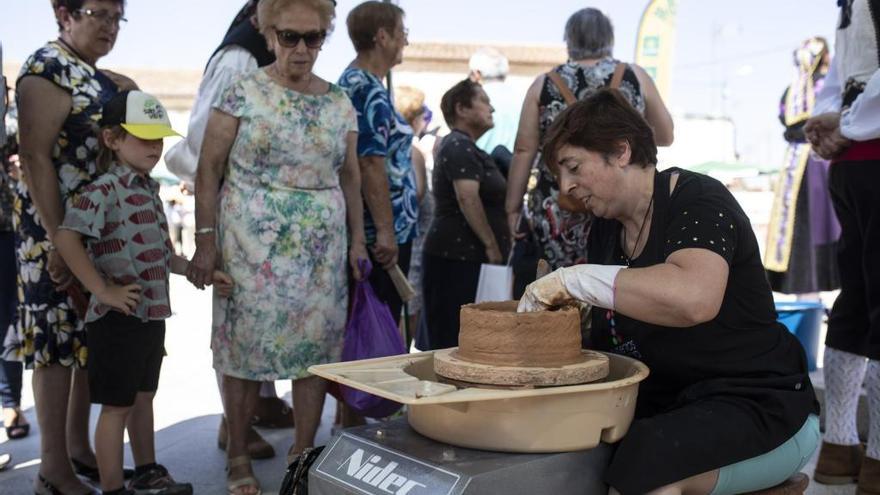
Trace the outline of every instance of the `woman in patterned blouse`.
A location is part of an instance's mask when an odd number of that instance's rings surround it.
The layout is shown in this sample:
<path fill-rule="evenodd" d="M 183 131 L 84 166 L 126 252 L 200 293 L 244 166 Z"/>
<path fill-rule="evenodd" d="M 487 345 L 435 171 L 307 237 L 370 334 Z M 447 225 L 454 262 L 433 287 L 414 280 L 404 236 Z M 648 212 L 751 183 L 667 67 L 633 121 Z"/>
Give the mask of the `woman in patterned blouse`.
<path fill-rule="evenodd" d="M 413 130 L 402 115 L 394 107 L 392 96 L 382 82 L 392 68 L 402 62 L 404 48 L 408 43 L 408 33 L 404 21 L 404 11 L 395 4 L 373 0 L 361 3 L 350 12 L 347 21 L 348 32 L 357 53 L 356 57 L 340 76 L 338 83 L 349 96 L 357 112 L 358 130 L 357 153 L 362 177 L 365 212 L 365 235 L 373 263 L 385 269 L 372 271 L 369 280 L 378 298 L 388 306 L 395 321 L 400 321 L 402 302 L 387 271 L 397 265 L 405 274 L 409 270 L 413 242 L 418 230 L 418 198 L 416 180 L 411 158 Z"/>
<path fill-rule="evenodd" d="M 98 475 L 88 437 L 89 393 L 84 369 L 87 355 L 83 322 L 76 312 L 71 294 L 79 294 L 70 271 L 52 246 L 52 240 L 65 212 L 85 186 L 96 177 L 97 127 L 101 106 L 121 88 L 135 86 L 130 80 L 96 67 L 97 60 L 111 52 L 124 17 L 124 0 L 52 0 L 60 32 L 58 38 L 37 50 L 23 65 L 15 90 L 19 110 L 20 152 L 23 180 L 19 182 L 14 212 L 19 273 L 19 302 L 16 318 L 5 342 L 5 358 L 22 360 L 28 368 L 34 368 L 33 381 L 37 418 L 41 435 L 41 463 L 35 487 L 38 493 L 51 492 L 50 486 L 66 494 L 90 493 L 91 489 L 78 480 L 72 469 L 95 480 Z"/>
<path fill-rule="evenodd" d="M 638 65 L 620 62 L 613 57 L 614 35 L 611 20 L 596 8 L 584 8 L 571 15 L 566 24 L 564 36 L 570 61 L 536 78 L 527 93 L 523 105 L 508 182 L 506 205 L 507 220 L 511 235 L 516 238 L 525 237 L 518 230 L 524 197 L 532 170 L 536 168 L 537 182 L 528 194 L 526 219 L 530 228 L 531 240 L 537 244 L 538 252 L 554 269 L 585 262 L 585 250 L 590 218 L 575 205 L 566 205 L 564 200 L 560 202 L 558 185 L 540 154 L 546 132 L 558 114 L 568 105 L 562 91 L 566 91 L 579 101 L 605 87 L 616 86 L 630 103 L 644 116 L 653 129 L 655 142 L 659 146 L 669 146 L 673 140 L 673 121 L 649 74 Z M 565 88 L 560 88 L 550 77 L 557 77 Z M 619 72 L 619 83 L 615 77 Z"/>

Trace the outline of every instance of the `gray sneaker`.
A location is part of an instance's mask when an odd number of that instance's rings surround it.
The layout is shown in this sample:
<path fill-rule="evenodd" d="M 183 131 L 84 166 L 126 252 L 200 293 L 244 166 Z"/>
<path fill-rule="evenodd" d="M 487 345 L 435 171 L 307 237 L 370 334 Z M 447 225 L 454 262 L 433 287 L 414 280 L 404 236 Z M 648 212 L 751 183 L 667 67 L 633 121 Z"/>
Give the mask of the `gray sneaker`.
<path fill-rule="evenodd" d="M 164 466 L 157 464 L 155 467 L 139 475 L 136 474 L 129 483 L 128 488 L 134 491 L 136 495 L 193 495 L 193 489 L 191 483 L 180 483 L 175 481 L 170 475 Z"/>

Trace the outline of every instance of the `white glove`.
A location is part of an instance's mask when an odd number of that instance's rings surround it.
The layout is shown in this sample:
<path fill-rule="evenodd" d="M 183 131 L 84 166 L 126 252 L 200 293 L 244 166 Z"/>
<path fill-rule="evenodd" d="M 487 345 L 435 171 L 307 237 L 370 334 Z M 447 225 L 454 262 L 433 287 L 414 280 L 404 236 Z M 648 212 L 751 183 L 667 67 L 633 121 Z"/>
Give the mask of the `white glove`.
<path fill-rule="evenodd" d="M 583 264 L 565 268 L 561 268 L 528 285 L 518 305 L 517 312 L 528 312 L 544 310 L 553 307 L 558 307 L 576 301 L 608 309 L 614 309 L 614 290 L 617 273 L 627 267 L 612 265 Z"/>

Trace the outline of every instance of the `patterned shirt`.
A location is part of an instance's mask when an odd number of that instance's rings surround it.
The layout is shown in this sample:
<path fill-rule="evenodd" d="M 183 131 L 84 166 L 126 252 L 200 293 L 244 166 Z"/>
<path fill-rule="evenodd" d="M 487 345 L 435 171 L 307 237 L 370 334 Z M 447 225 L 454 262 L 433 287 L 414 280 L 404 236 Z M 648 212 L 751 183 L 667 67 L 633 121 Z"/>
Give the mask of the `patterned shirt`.
<path fill-rule="evenodd" d="M 61 228 L 78 232 L 87 238 L 87 249 L 98 271 L 109 281 L 118 285 L 137 284 L 141 286 L 141 299 L 133 314 L 144 321 L 165 319 L 171 315 L 169 296 L 169 276 L 173 250 L 159 193 L 159 184 L 151 178 L 136 173 L 126 166 L 116 166 L 83 189 L 82 193 L 67 211 Z M 112 308 L 99 302 L 92 294 L 85 321 L 92 322 L 104 316 Z"/>
<path fill-rule="evenodd" d="M 413 131 L 402 116 L 395 110 L 388 92 L 380 80 L 370 72 L 349 66 L 341 75 L 338 84 L 346 91 L 356 110 L 359 130 L 357 150 L 358 156 L 376 156 L 385 158 L 385 166 L 388 177 L 395 233 L 398 244 L 404 244 L 414 239 L 417 233 L 418 207 L 415 177 L 411 161 L 411 150 Z M 365 208 L 365 233 L 368 244 L 375 243 L 376 231 L 369 209 Z"/>

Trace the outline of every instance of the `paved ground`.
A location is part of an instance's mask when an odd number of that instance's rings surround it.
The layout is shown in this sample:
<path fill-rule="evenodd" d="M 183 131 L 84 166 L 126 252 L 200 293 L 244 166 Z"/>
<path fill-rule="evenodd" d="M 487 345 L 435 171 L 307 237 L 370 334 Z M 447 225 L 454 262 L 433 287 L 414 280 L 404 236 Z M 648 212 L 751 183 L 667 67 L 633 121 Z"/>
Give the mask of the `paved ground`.
<path fill-rule="evenodd" d="M 164 362 L 159 389 L 155 403 L 157 455 L 159 461 L 167 466 L 175 478 L 193 482 L 198 494 L 225 494 L 225 454 L 216 447 L 216 434 L 222 409 L 211 364 L 211 353 L 209 347 L 210 319 L 210 299 L 207 293 L 195 290 L 184 279 L 175 276 L 172 281 L 172 290 L 177 314 L 168 320 L 166 344 L 168 354 Z M 13 453 L 15 467 L 0 473 L 0 495 L 33 493 L 30 489 L 39 465 L 39 449 L 38 430 L 33 426 L 31 435 L 24 440 L 8 441 L 0 429 L 0 451 Z M 263 434 L 273 445 L 278 455 L 273 460 L 255 461 L 256 473 L 268 494 L 277 492 L 286 467 L 284 459 L 294 435 L 293 429 L 281 430 L 263 430 Z M 329 396 L 317 440 L 321 444 L 328 441 L 336 404 Z M 34 425 L 36 421 L 30 387 L 30 373 L 26 373 L 23 403 L 28 420 Z M 289 401 L 290 382 L 277 382 L 278 391 Z M 99 409 L 93 406 L 92 413 L 93 428 Z M 131 458 L 126 450 L 127 463 L 131 464 Z"/>
<path fill-rule="evenodd" d="M 224 455 L 216 446 L 216 435 L 221 405 L 216 389 L 209 348 L 210 302 L 208 294 L 194 289 L 180 277 L 173 277 L 172 289 L 177 314 L 168 321 L 167 342 L 168 355 L 165 361 L 158 395 L 155 404 L 158 458 L 179 479 L 193 482 L 198 494 L 225 494 Z M 39 465 L 38 431 L 34 425 L 31 435 L 24 440 L 8 441 L 0 429 L 0 452 L 12 452 L 15 467 L 0 473 L 0 494 L 5 495 L 32 493 L 31 487 Z M 256 475 L 262 481 L 265 494 L 277 493 L 285 468 L 284 454 L 292 443 L 294 430 L 261 430 L 279 454 L 274 459 L 255 462 Z M 317 441 L 322 444 L 328 441 L 336 403 L 328 397 Z M 855 490 L 853 485 L 830 488 L 813 483 L 807 493 L 818 495 L 835 495 L 852 494 Z M 23 405 L 28 419 L 32 425 L 36 423 L 30 386 L 25 386 Z M 278 382 L 279 392 L 289 400 L 290 382 Z M 97 416 L 97 408 L 93 408 L 93 423 Z M 30 384 L 30 373 L 26 373 L 26 384 Z M 812 464 L 804 472 L 812 473 Z"/>

